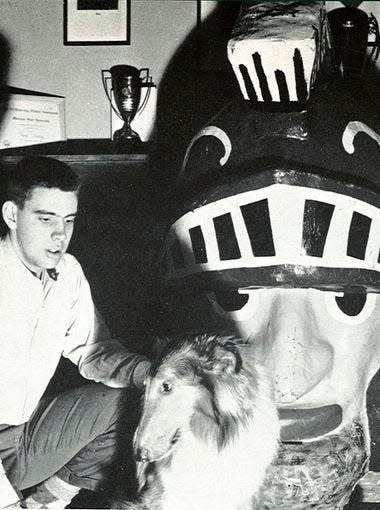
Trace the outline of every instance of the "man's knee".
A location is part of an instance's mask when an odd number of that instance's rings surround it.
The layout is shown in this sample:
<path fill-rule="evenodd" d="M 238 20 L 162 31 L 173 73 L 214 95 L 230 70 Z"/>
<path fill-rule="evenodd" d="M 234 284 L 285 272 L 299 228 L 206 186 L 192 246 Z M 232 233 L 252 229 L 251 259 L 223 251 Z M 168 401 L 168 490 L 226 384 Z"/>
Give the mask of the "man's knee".
<path fill-rule="evenodd" d="M 80 398 L 81 401 L 87 405 L 81 408 L 81 412 L 86 412 L 85 409 L 90 409 L 90 415 L 92 415 L 94 419 L 103 421 L 106 425 L 111 426 L 118 422 L 118 421 L 122 415 L 126 405 L 126 390 L 121 388 L 111 388 L 99 383 L 85 385 L 82 389 L 82 394 Z"/>

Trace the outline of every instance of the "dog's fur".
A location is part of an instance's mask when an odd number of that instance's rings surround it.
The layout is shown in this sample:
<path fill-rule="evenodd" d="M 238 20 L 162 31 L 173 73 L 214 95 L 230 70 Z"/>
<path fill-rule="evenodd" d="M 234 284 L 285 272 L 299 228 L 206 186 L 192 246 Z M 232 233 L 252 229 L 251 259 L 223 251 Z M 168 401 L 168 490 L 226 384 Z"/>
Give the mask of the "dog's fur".
<path fill-rule="evenodd" d="M 169 346 L 152 368 L 146 387 L 143 411 L 134 439 L 134 449 L 140 486 L 139 496 L 136 502 L 117 503 L 114 507 L 135 510 L 250 510 L 255 508 L 255 497 L 264 480 L 266 470 L 276 453 L 279 424 L 276 408 L 272 401 L 270 387 L 263 368 L 245 356 L 243 344 L 239 346 L 235 339 L 201 335 L 185 338 Z"/>

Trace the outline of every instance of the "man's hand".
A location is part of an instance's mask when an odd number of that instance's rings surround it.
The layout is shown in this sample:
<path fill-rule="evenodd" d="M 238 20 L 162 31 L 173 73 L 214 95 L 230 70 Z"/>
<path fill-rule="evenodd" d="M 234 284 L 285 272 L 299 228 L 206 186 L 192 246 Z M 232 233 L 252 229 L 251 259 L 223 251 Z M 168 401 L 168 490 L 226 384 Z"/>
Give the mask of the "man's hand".
<path fill-rule="evenodd" d="M 150 361 L 146 360 L 147 361 L 142 361 L 137 364 L 133 372 L 133 384 L 139 389 L 144 389 L 145 383 L 146 378 L 149 372 L 151 364 Z"/>

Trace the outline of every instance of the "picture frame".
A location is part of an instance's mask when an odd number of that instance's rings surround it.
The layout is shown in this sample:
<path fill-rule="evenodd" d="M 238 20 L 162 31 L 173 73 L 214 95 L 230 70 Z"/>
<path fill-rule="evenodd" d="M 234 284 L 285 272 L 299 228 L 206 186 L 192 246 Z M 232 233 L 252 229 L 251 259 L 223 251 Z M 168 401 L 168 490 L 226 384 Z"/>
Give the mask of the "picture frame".
<path fill-rule="evenodd" d="M 130 45 L 130 0 L 64 0 L 63 6 L 64 28 L 64 45 Z"/>

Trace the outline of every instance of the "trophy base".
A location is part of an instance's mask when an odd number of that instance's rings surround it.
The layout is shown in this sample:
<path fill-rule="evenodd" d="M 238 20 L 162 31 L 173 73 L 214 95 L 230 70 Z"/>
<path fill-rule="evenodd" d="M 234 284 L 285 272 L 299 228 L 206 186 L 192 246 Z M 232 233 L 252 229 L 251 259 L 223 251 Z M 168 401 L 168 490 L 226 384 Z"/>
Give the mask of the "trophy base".
<path fill-rule="evenodd" d="M 125 152 L 139 152 L 141 149 L 143 144 L 139 136 L 136 132 L 131 130 L 128 134 L 123 127 L 115 132 L 113 136 L 113 141 L 115 145 L 120 151 Z"/>

